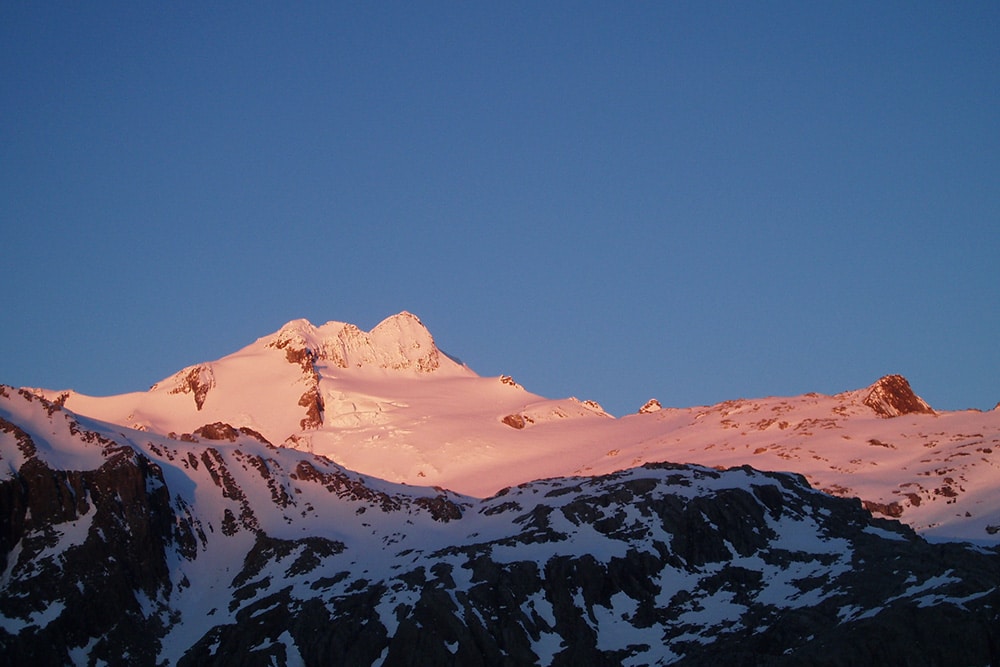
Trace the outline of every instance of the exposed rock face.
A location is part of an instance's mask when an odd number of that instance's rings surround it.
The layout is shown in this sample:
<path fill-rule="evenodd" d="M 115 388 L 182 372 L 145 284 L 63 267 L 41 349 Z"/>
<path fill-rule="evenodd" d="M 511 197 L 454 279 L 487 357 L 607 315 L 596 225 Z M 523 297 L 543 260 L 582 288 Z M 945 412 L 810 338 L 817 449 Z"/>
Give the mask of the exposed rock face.
<path fill-rule="evenodd" d="M 655 412 L 662 410 L 662 406 L 658 400 L 653 398 L 648 401 L 639 409 L 638 414 L 647 414 Z"/>
<path fill-rule="evenodd" d="M 531 422 L 530 418 L 526 418 L 523 414 L 510 414 L 503 417 L 501 421 L 505 424 L 515 429 L 524 429 L 527 424 Z"/>
<path fill-rule="evenodd" d="M 315 365 L 320 361 L 320 353 L 314 349 L 302 331 L 302 328 L 315 329 L 305 321 L 296 321 L 285 326 L 268 346 L 284 350 L 286 359 L 289 363 L 299 366 L 302 371 L 302 381 L 308 387 L 298 400 L 298 406 L 306 408 L 306 415 L 300 422 L 300 428 L 306 430 L 319 428 L 323 423 L 325 404 L 319 386 L 321 376 Z"/>
<path fill-rule="evenodd" d="M 235 442 L 239 435 L 239 431 L 230 425 L 222 422 L 216 422 L 211 424 L 207 424 L 195 430 L 194 435 L 210 440 L 223 440 L 231 442 Z"/>
<path fill-rule="evenodd" d="M 165 627 L 174 613 L 166 602 L 173 591 L 168 562 L 171 556 L 192 557 L 195 540 L 190 522 L 176 515 L 159 466 L 127 447 L 108 449 L 106 463 L 96 470 L 78 471 L 53 470 L 38 457 L 29 458 L 14 477 L 0 482 L 0 549 L 5 571 L 0 606 L 0 653 L 36 664 L 68 664 L 71 646 L 89 646 L 88 660 L 118 665 L 126 655 L 133 664 L 154 664 Z"/>
<path fill-rule="evenodd" d="M 889 375 L 881 378 L 871 387 L 863 403 L 881 417 L 888 418 L 914 413 L 934 414 L 934 410 L 918 396 L 914 393 L 908 381 L 901 375 Z"/>
<path fill-rule="evenodd" d="M 903 515 L 904 509 L 902 505 L 898 502 L 884 503 L 880 503 L 872 501 L 862 501 L 863 507 L 873 514 L 879 514 L 893 518 L 897 518 Z M 919 505 L 919 497 L 918 495 L 916 504 Z"/>
<path fill-rule="evenodd" d="M 303 430 L 319 428 L 323 422 L 325 408 L 322 395 L 317 385 L 311 387 L 299 398 L 298 405 L 306 408 L 306 415 L 300 422 L 300 426 Z"/>
<path fill-rule="evenodd" d="M 215 385 L 214 374 L 210 365 L 202 364 L 181 371 L 169 380 L 174 385 L 168 392 L 173 394 L 189 393 L 193 395 L 197 410 L 201 410 L 209 392 Z M 155 384 L 152 389 L 156 388 Z"/>

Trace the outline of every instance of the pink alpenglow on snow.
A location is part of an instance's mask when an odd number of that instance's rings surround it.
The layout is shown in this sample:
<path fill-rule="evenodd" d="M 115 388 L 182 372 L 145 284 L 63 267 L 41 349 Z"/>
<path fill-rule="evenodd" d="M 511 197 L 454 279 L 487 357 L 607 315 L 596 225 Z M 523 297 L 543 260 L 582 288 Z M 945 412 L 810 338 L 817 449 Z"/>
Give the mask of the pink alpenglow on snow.
<path fill-rule="evenodd" d="M 729 467 L 749 464 L 758 469 L 801 473 L 815 487 L 836 495 L 859 497 L 874 512 L 897 518 L 929 536 L 1000 540 L 1000 499 L 992 492 L 1000 478 L 1000 411 L 934 412 L 899 374 L 883 377 L 868 387 L 829 396 L 816 394 L 728 401 L 714 406 L 666 408 L 653 398 L 634 414 L 615 419 L 593 401 L 566 398 L 552 399 L 532 394 L 508 376 L 482 377 L 438 349 L 432 336 L 416 316 L 405 312 L 387 318 L 368 333 L 349 323 L 331 322 L 318 326 L 299 319 L 225 357 L 182 369 L 145 392 L 94 398 L 73 392 L 45 391 L 44 395 L 78 414 L 130 428 L 182 438 L 216 422 L 259 434 L 272 445 L 320 454 L 349 469 L 392 482 L 443 487 L 462 494 L 487 497 L 508 486 L 556 476 L 604 474 L 661 461 Z"/>

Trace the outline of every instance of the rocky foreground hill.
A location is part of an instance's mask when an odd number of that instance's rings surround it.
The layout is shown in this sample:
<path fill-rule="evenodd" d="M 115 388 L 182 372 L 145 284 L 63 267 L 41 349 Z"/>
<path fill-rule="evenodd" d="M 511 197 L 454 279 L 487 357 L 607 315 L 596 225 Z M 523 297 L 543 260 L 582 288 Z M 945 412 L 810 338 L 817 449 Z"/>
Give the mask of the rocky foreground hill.
<path fill-rule="evenodd" d="M 902 523 L 872 516 L 857 499 L 838 498 L 815 490 L 799 475 L 652 462 L 601 475 L 552 478 L 524 483 L 481 500 L 437 488 L 406 486 L 351 472 L 318 454 L 274 445 L 252 427 L 216 422 L 171 437 L 90 419 L 26 390 L 2 387 L 0 399 L 0 653 L 8 664 L 217 665 L 719 665 L 983 665 L 1000 663 L 1000 552 L 965 542 L 930 544 Z"/>

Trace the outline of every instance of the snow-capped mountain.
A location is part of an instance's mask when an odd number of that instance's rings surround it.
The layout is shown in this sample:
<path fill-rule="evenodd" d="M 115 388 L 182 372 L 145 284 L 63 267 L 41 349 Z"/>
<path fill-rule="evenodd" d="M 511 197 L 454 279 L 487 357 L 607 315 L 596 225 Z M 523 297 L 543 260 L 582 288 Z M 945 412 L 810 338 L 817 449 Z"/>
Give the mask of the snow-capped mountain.
<path fill-rule="evenodd" d="M 321 665 L 990 664 L 1000 653 L 1000 514 L 991 490 L 997 481 L 1000 412 L 935 412 L 897 375 L 842 394 L 739 400 L 708 407 L 665 408 L 653 399 L 635 414 L 615 419 L 590 401 L 546 399 L 528 392 L 508 376 L 483 378 L 442 352 L 416 317 L 402 312 L 366 333 L 349 324 L 294 321 L 231 355 L 184 369 L 145 392 L 99 398 L 73 392 L 0 388 L 0 654 L 11 664 Z M 976 542 L 927 542 L 921 534 Z"/>
<path fill-rule="evenodd" d="M 531 394 L 507 376 L 485 378 L 441 352 L 419 319 L 406 312 L 388 318 L 368 333 L 338 321 L 316 327 L 300 319 L 226 357 L 181 370 L 145 392 L 99 398 L 68 392 L 43 392 L 51 400 L 61 399 L 71 411 L 131 428 L 182 437 L 209 423 L 221 422 L 260 433 L 270 443 L 321 454 L 351 470 L 394 482 L 436 486 L 484 498 L 505 487 L 552 476 L 607 474 L 649 462 L 672 461 L 725 467 L 749 464 L 759 469 L 802 473 L 816 487 L 837 495 L 861 497 L 873 511 L 898 518 L 926 535 L 1000 542 L 1000 496 L 992 492 L 1000 473 L 1000 411 L 936 412 L 915 394 L 902 376 L 887 376 L 862 389 L 831 396 L 813 395 L 729 401 L 712 407 L 663 408 L 653 400 L 635 414 L 614 420 L 596 403 L 573 398 L 554 400 Z"/>

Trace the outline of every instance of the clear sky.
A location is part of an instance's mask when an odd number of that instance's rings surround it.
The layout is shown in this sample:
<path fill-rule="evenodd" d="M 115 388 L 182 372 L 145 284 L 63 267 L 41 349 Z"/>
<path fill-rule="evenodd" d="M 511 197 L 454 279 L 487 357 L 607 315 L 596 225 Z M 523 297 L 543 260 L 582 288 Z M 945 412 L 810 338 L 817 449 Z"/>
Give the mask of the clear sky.
<path fill-rule="evenodd" d="M 902 373 L 938 409 L 992 408 L 1000 398 L 1000 2 L 513 2 L 209 3 L 21 2 L 0 2 L 0 250 L 3 260 L 0 383 L 107 394 L 143 389 L 182 367 L 226 355 L 296 318 L 349 321 L 367 329 L 402 309 L 418 314 L 443 348 L 483 375 L 509 374 L 536 394 L 597 400 L 615 415 L 634 411 L 652 396 L 666 405 L 689 406 L 735 398 L 855 390 L 888 373 Z"/>

